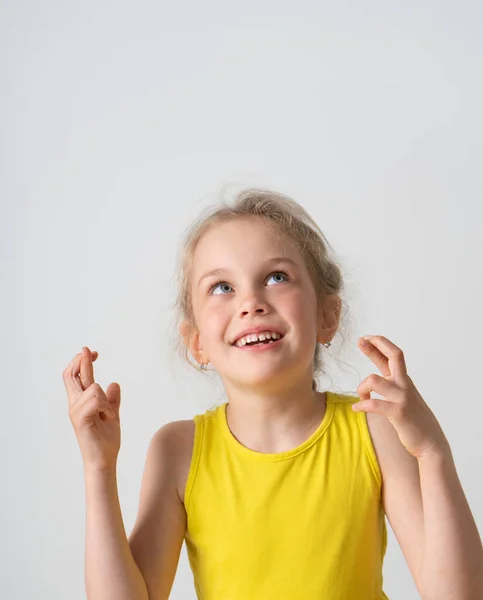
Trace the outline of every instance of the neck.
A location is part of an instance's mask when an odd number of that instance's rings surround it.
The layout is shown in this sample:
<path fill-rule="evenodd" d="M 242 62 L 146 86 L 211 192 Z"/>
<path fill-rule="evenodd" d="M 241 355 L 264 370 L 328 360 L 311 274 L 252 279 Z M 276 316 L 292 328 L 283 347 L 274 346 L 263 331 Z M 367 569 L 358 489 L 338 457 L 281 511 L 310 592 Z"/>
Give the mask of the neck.
<path fill-rule="evenodd" d="M 303 379 L 281 389 L 268 391 L 235 385 L 225 385 L 228 401 L 226 409 L 228 426 L 237 440 L 248 448 L 265 453 L 278 453 L 296 447 L 312 435 L 319 426 L 325 414 L 326 404 L 326 394 L 312 390 L 312 374 Z"/>

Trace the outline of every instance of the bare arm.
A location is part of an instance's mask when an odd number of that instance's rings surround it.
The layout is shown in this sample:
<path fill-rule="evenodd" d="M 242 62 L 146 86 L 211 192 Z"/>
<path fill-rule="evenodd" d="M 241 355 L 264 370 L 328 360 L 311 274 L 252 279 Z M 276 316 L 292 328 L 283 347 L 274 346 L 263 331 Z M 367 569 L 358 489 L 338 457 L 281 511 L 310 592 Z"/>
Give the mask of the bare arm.
<path fill-rule="evenodd" d="M 104 471 L 85 469 L 86 503 L 85 583 L 88 600 L 149 600 L 146 584 L 131 552 L 125 530 L 119 501 L 116 470 Z"/>
<path fill-rule="evenodd" d="M 453 600 L 481 600 L 483 596 L 483 548 L 479 533 L 457 474 L 452 454 L 448 444 L 448 450 L 429 454 L 424 458 L 419 459 L 419 466 L 424 516 L 424 546 L 421 567 L 421 577 L 426 599 Z"/>
<path fill-rule="evenodd" d="M 186 421 L 176 421 L 164 425 L 153 435 L 147 453 L 142 481 L 137 518 L 128 540 L 134 558 L 141 571 L 146 584 L 150 600 L 168 600 L 172 588 L 187 527 L 187 517 L 184 505 L 179 496 L 177 489 L 177 475 L 182 456 L 190 446 L 188 439 L 192 432 Z"/>

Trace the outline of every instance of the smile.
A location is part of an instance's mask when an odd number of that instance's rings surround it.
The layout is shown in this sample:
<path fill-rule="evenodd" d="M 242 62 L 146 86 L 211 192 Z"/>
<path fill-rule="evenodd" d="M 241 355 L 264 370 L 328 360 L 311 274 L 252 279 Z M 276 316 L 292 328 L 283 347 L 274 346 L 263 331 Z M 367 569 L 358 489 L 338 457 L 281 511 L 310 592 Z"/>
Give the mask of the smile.
<path fill-rule="evenodd" d="M 283 337 L 276 340 L 262 341 L 257 343 L 251 344 L 239 345 L 241 346 L 234 345 L 234 347 L 240 350 L 245 351 L 259 352 L 268 351 L 280 346 L 283 341 Z"/>

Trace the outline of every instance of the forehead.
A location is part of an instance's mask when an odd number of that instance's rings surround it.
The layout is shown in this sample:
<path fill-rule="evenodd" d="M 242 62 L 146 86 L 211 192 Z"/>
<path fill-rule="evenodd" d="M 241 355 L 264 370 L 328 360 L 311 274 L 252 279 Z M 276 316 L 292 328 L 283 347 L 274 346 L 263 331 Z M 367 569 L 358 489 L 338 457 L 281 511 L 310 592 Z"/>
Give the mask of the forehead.
<path fill-rule="evenodd" d="M 260 262 L 263 257 L 278 256 L 288 256 L 302 266 L 303 260 L 299 251 L 293 239 L 274 224 L 267 219 L 259 219 L 252 217 L 238 217 L 227 222 L 214 224 L 205 233 L 199 242 L 195 252 L 194 261 L 194 270 L 221 267 L 225 267 L 224 263 L 231 262 L 230 269 L 237 264 L 249 263 L 255 258 Z"/>

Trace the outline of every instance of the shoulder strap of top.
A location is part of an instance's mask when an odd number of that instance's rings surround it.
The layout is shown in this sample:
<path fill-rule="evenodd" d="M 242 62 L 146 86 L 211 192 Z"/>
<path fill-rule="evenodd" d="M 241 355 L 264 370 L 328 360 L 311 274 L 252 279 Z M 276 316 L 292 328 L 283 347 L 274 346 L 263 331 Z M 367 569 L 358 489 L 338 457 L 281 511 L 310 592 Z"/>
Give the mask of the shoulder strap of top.
<path fill-rule="evenodd" d="M 354 418 L 358 426 L 371 467 L 380 490 L 382 487 L 382 476 L 377 458 L 370 433 L 367 420 L 367 413 L 364 411 L 352 411 L 352 405 L 360 400 L 360 397 L 347 394 L 336 393 L 335 396 L 338 402 L 344 405 L 344 408 L 350 416 L 349 418 Z"/>

